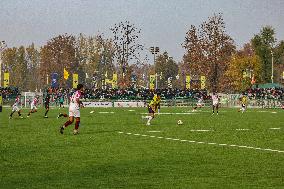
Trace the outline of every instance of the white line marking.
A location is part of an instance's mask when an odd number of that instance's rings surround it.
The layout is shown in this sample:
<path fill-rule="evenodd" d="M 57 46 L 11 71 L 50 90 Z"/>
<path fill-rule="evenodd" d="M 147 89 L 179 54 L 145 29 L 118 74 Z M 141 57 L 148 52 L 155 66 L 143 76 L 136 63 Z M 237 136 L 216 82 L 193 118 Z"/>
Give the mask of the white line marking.
<path fill-rule="evenodd" d="M 162 131 L 156 131 L 152 130 L 154 131 L 146 131 L 149 132 L 153 132 L 151 133 L 160 132 Z"/>
<path fill-rule="evenodd" d="M 272 112 L 270 113 L 276 114 L 278 112 Z"/>
<path fill-rule="evenodd" d="M 186 112 L 183 112 L 179 113 L 157 113 L 157 115 L 187 115 L 198 114 L 200 113 L 194 113 Z M 139 113 L 143 115 L 148 115 L 148 113 Z"/>
<path fill-rule="evenodd" d="M 226 144 L 224 144 L 220 143 L 222 144 L 212 143 L 211 141 L 211 143 L 199 141 L 199 142 L 197 141 L 183 140 L 175 138 L 164 138 L 167 140 L 172 140 L 176 141 L 187 142 L 201 144 L 215 145 L 224 146 L 232 147 L 243 148 L 258 150 L 265 151 L 276 152 L 280 153 L 284 153 L 284 151 L 278 150 L 267 148 L 263 148 L 248 146 L 239 145 L 231 144 L 232 145 Z M 140 135 L 144 137 L 149 136 L 147 135 L 135 134 L 129 133 L 125 133 L 125 134 L 129 135 L 133 135 L 138 136 Z M 150 137 L 153 138 L 155 138 L 156 136 L 151 135 Z M 119 134 L 123 134 L 124 132 L 118 132 Z M 165 137 L 157 137 L 161 139 Z"/>
<path fill-rule="evenodd" d="M 196 132 L 205 132 L 214 131 L 212 130 L 204 130 L 201 129 L 197 130 L 191 130 L 189 131 Z"/>
<path fill-rule="evenodd" d="M 217 143 L 207 143 L 210 145 L 215 145 Z"/>
<path fill-rule="evenodd" d="M 268 129 L 275 130 L 280 130 L 282 128 L 270 128 Z"/>
<path fill-rule="evenodd" d="M 235 130 L 242 131 L 246 131 L 250 129 L 237 129 Z"/>
<path fill-rule="evenodd" d="M 127 110 L 130 112 L 136 111 L 134 110 Z"/>

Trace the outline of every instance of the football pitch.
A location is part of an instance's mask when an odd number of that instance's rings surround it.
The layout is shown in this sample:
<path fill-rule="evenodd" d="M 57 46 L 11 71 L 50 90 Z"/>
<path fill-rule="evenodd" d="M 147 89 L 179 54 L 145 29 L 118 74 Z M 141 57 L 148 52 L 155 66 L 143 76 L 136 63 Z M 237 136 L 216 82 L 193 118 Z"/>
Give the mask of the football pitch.
<path fill-rule="evenodd" d="M 141 117 L 147 113 L 146 108 L 85 108 L 81 110 L 80 135 L 73 136 L 74 124 L 66 128 L 62 136 L 59 132 L 59 126 L 65 122 L 66 118 L 56 118 L 59 112 L 67 112 L 68 110 L 51 109 L 48 115 L 48 119 L 43 119 L 44 109 L 40 110 L 26 119 L 28 109 L 23 109 L 24 119 L 20 119 L 15 112 L 12 120 L 8 119 L 11 109 L 5 107 L 0 117 L 0 188 L 111 188 L 243 188 L 284 188 L 284 110 L 260 109 L 250 109 L 243 114 L 234 109 L 222 108 L 218 115 L 211 115 L 211 109 L 202 109 L 196 112 L 191 112 L 191 108 L 162 108 L 160 113 L 152 122 L 152 126 L 146 126 Z M 177 125 L 177 120 L 182 120 L 184 125 Z"/>

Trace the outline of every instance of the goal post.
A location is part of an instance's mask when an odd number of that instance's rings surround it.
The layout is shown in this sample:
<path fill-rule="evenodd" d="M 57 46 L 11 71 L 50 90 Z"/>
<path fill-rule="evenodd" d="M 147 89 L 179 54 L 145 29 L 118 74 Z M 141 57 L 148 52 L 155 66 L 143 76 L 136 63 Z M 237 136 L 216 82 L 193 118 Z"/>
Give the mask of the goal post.
<path fill-rule="evenodd" d="M 23 99 L 24 97 L 24 104 L 23 104 L 25 108 L 30 106 L 30 105 L 32 101 L 35 97 L 35 96 L 39 96 L 39 99 L 40 105 L 43 101 L 43 93 L 41 92 L 22 92 L 21 95 Z"/>

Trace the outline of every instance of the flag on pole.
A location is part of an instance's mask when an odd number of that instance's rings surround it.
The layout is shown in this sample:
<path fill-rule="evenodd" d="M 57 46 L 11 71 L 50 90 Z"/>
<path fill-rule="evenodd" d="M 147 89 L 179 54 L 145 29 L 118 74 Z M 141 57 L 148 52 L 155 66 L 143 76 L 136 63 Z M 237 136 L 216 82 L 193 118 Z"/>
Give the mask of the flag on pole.
<path fill-rule="evenodd" d="M 4 87 L 8 87 L 9 85 L 9 73 L 7 72 L 8 73 L 4 73 Z"/>
<path fill-rule="evenodd" d="M 51 74 L 51 86 L 52 88 L 56 88 L 59 87 L 58 78 L 58 74 L 54 72 L 54 73 Z"/>
<path fill-rule="evenodd" d="M 254 85 L 256 82 L 254 74 L 253 73 L 251 80 L 251 85 Z"/>
<path fill-rule="evenodd" d="M 64 79 L 67 80 L 69 76 L 69 75 L 68 71 L 64 68 Z"/>
<path fill-rule="evenodd" d="M 150 75 L 150 87 L 149 87 L 152 91 L 155 87 L 155 75 Z"/>
<path fill-rule="evenodd" d="M 206 81 L 206 77 L 205 76 L 201 76 L 200 81 L 201 79 L 201 89 L 205 89 L 205 88 L 206 84 L 205 86 Z"/>
<path fill-rule="evenodd" d="M 191 77 L 187 75 L 186 78 L 186 89 L 190 89 L 190 85 Z"/>
<path fill-rule="evenodd" d="M 78 74 L 73 74 L 73 88 L 77 88 L 78 82 Z"/>
<path fill-rule="evenodd" d="M 117 88 L 117 74 L 113 74 L 112 85 L 113 90 L 114 89 Z"/>

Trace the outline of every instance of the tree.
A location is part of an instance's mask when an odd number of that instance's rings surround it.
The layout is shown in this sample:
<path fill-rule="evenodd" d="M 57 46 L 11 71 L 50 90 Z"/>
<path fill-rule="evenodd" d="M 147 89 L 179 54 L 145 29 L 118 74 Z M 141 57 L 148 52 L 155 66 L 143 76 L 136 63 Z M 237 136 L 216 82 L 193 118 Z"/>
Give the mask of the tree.
<path fill-rule="evenodd" d="M 139 41 L 138 41 L 141 30 L 135 27 L 135 25 L 130 23 L 129 21 L 125 21 L 114 25 L 111 29 L 112 32 L 114 36 L 113 39 L 115 50 L 114 54 L 116 59 L 117 64 L 119 68 L 119 71 L 123 77 L 122 76 L 122 81 L 119 82 L 124 86 L 128 85 L 130 81 L 131 73 L 127 70 L 129 67 L 130 62 L 135 59 L 135 55 L 136 57 L 139 55 L 139 51 L 143 49 L 143 45 L 139 44 Z"/>
<path fill-rule="evenodd" d="M 77 40 L 76 51 L 76 56 L 79 60 L 80 64 L 80 69 L 81 67 L 83 73 L 82 78 L 88 77 L 88 84 L 90 87 L 90 79 L 95 78 L 95 82 L 97 83 L 97 87 L 101 87 L 102 83 L 105 79 L 111 79 L 112 75 L 115 71 L 114 60 L 114 46 L 112 40 L 104 38 L 102 34 L 101 35 L 91 36 L 87 37 L 81 34 L 80 35 Z M 106 78 L 106 74 L 107 76 L 109 78 Z"/>
<path fill-rule="evenodd" d="M 45 85 L 46 77 L 52 75 L 50 74 L 54 72 L 58 73 L 59 77 L 59 81 L 61 85 L 63 85 L 71 87 L 72 76 L 68 78 L 68 82 L 65 82 L 63 78 L 63 72 L 64 68 L 69 71 L 70 74 L 74 73 L 78 73 L 80 66 L 78 58 L 76 56 L 76 40 L 74 36 L 65 34 L 64 35 L 60 35 L 48 41 L 46 45 L 45 45 L 41 48 L 40 59 L 40 69 L 41 79 L 42 85 Z"/>
<path fill-rule="evenodd" d="M 17 48 L 13 47 L 14 48 L 7 48 L 3 51 L 2 55 L 3 71 L 5 72 L 9 72 L 10 74 L 10 85 L 17 86 L 17 83 L 15 81 L 14 74 L 16 74 L 17 73 L 15 69 L 17 54 Z"/>
<path fill-rule="evenodd" d="M 26 58 L 28 71 L 28 74 L 26 75 L 28 83 L 27 88 L 28 89 L 34 91 L 34 90 L 38 90 L 40 87 L 39 82 L 34 82 L 36 81 L 40 81 L 39 66 L 41 65 L 39 64 L 40 56 L 39 58 L 40 53 L 35 47 L 33 43 L 31 45 L 26 48 Z"/>
<path fill-rule="evenodd" d="M 170 57 L 169 57 L 167 52 L 165 52 L 162 54 L 157 56 L 157 58 L 155 62 L 155 73 L 157 73 L 159 78 L 158 81 L 159 85 L 158 88 L 168 88 L 167 82 L 170 77 L 172 81 L 176 80 L 176 77 L 179 69 L 177 63 Z"/>
<path fill-rule="evenodd" d="M 259 83 L 261 77 L 262 71 L 262 67 L 261 60 L 259 56 L 255 54 L 251 45 L 250 44 L 246 44 L 243 49 L 239 51 L 234 55 L 232 57 L 225 75 L 229 80 L 229 87 L 235 91 L 242 91 L 250 87 L 251 87 L 251 79 L 252 81 L 253 77 L 257 84 L 258 83 Z"/>
<path fill-rule="evenodd" d="M 274 46 L 276 42 L 275 33 L 274 29 L 270 26 L 265 26 L 267 27 L 263 27 L 259 34 L 255 35 L 251 42 L 255 50 L 257 55 L 261 58 L 262 63 L 263 71 L 261 78 L 261 81 L 264 82 L 271 82 L 271 69 L 272 61 L 271 63 L 272 58 L 272 54 L 274 51 Z"/>
<path fill-rule="evenodd" d="M 189 64 L 189 65 L 186 71 L 188 75 L 189 74 L 193 77 L 199 77 L 202 75 L 206 75 L 209 80 L 209 88 L 214 91 L 222 90 L 226 87 L 227 79 L 224 75 L 228 65 L 228 63 L 232 54 L 235 50 L 234 42 L 230 36 L 225 33 L 225 24 L 221 14 L 215 15 L 209 18 L 208 21 L 203 22 L 199 28 L 196 28 L 193 24 L 187 33 L 183 45 L 186 51 L 186 53 L 183 58 L 184 64 Z"/>

